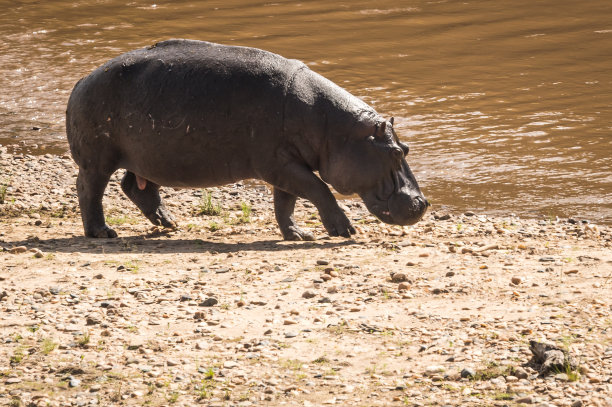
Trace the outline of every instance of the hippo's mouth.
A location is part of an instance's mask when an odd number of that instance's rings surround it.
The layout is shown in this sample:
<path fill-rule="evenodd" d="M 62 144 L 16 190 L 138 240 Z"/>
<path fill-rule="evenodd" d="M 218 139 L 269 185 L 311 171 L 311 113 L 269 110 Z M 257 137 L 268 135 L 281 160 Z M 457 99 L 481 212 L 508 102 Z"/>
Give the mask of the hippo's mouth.
<path fill-rule="evenodd" d="M 391 171 L 390 175 L 384 178 L 376 190 L 375 199 L 380 202 L 388 202 L 392 195 L 399 192 L 399 181 L 398 176 L 396 171 Z M 388 207 L 387 210 L 388 213 Z"/>
<path fill-rule="evenodd" d="M 383 179 L 383 181 L 379 184 L 373 197 L 374 199 L 363 196 L 362 197 L 369 211 L 377 216 L 381 220 L 386 223 L 393 223 L 393 219 L 389 207 L 389 203 L 392 196 L 400 191 L 400 183 L 397 171 L 391 171 L 389 175 Z"/>

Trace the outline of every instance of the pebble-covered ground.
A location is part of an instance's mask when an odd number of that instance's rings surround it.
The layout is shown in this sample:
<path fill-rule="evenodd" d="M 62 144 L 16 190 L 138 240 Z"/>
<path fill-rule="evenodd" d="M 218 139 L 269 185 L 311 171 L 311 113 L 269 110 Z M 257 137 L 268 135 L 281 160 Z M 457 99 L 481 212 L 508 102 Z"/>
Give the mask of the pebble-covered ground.
<path fill-rule="evenodd" d="M 75 190 L 76 167 L 69 157 L 15 155 L 0 151 L 0 405 L 20 406 L 161 405 L 257 406 L 261 405 L 420 406 L 611 406 L 612 398 L 612 229 L 574 219 L 526 220 L 511 216 L 495 218 L 477 214 L 430 213 L 413 227 L 392 227 L 380 223 L 357 201 L 342 201 L 359 234 L 352 239 L 327 238 L 313 206 L 301 201 L 295 219 L 315 232 L 318 239 L 312 242 L 282 242 L 273 216 L 271 191 L 264 185 L 235 184 L 205 191 L 165 189 L 163 196 L 181 226 L 176 232 L 153 228 L 119 190 L 120 173 L 113 178 L 105 199 L 107 221 L 119 234 L 119 239 L 84 239 Z M 530 340 L 546 342 L 567 350 L 575 365 L 542 376 L 531 361 Z"/>

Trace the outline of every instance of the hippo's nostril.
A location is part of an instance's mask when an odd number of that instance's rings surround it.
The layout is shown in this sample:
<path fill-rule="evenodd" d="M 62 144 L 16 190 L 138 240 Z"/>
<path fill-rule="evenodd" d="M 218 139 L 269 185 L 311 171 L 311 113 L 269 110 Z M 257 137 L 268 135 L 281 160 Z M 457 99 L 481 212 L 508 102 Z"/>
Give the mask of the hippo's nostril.
<path fill-rule="evenodd" d="M 427 200 L 420 196 L 416 196 L 414 199 L 416 206 L 417 206 L 424 209 L 430 206 L 430 204 Z"/>

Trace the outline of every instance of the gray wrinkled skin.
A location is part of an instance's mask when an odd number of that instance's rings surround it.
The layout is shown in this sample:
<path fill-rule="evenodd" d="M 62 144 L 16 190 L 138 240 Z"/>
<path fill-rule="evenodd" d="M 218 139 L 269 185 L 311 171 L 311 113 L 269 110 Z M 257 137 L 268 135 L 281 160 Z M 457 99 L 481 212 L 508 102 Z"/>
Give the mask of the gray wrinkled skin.
<path fill-rule="evenodd" d="M 76 84 L 68 102 L 66 126 L 72 156 L 79 167 L 77 190 L 86 235 L 93 237 L 117 237 L 116 233 L 106 225 L 102 208 L 102 196 L 111 175 L 120 167 L 128 170 L 121 184 L 123 191 L 153 223 L 171 227 L 175 225 L 159 194 L 159 186 L 205 188 L 252 178 L 264 180 L 274 186 L 275 215 L 284 238 L 289 240 L 312 239 L 312 234 L 297 227 L 292 215 L 297 196 L 306 199 L 316 205 L 328 234 L 348 237 L 356 231 L 338 205 L 326 182 L 344 194 L 359 194 L 371 212 L 384 222 L 401 225 L 412 224 L 422 217 L 428 206 L 405 159 L 409 147 L 400 143 L 393 129 L 393 120 L 385 121 L 368 105 L 299 62 L 263 50 L 186 40 L 168 40 L 145 49 L 129 52 L 109 61 Z"/>

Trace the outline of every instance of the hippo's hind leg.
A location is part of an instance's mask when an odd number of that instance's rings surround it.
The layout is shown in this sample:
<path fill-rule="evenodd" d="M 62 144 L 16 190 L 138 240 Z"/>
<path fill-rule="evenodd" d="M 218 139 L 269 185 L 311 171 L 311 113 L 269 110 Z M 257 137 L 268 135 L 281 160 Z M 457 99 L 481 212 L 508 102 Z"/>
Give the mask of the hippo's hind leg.
<path fill-rule="evenodd" d="M 103 211 L 102 200 L 104 192 L 110 178 L 110 174 L 106 174 L 93 170 L 86 170 L 80 167 L 77 179 L 77 193 L 85 232 L 85 236 L 99 238 L 113 238 L 117 237 L 117 233 L 106 224 Z"/>
<path fill-rule="evenodd" d="M 274 190 L 274 207 L 276 219 L 284 239 L 287 240 L 305 240 L 310 241 L 314 240 L 314 235 L 310 232 L 299 228 L 295 222 L 293 215 L 295 205 L 297 197 L 275 187 Z"/>
<path fill-rule="evenodd" d="M 172 216 L 166 208 L 159 193 L 159 185 L 147 180 L 144 189 L 140 189 L 137 182 L 135 174 L 127 170 L 121 182 L 121 187 L 124 192 L 130 199 L 154 225 L 160 225 L 169 228 L 176 228 L 176 224 Z"/>

